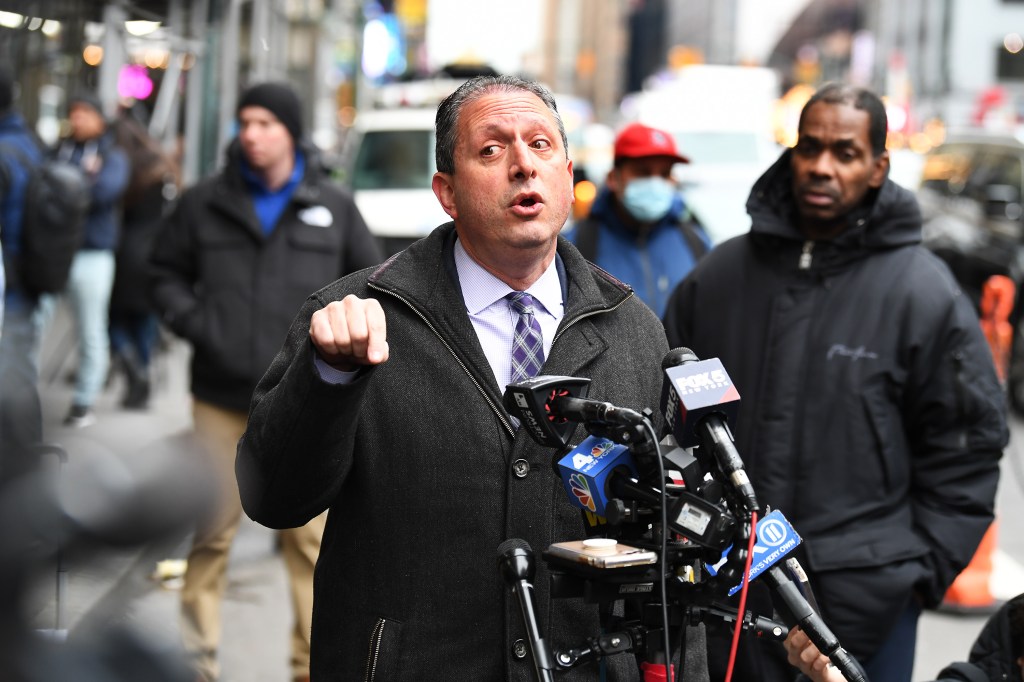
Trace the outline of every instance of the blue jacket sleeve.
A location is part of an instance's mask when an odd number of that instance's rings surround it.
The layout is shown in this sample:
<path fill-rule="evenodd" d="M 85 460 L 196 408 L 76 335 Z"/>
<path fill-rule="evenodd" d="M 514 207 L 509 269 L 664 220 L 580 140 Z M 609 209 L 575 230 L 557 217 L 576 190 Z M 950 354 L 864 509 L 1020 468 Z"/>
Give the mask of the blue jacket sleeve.
<path fill-rule="evenodd" d="M 104 156 L 102 167 L 95 179 L 92 188 L 92 198 L 94 206 L 105 205 L 111 205 L 120 199 L 127 186 L 129 178 L 129 165 L 127 157 L 122 150 L 115 148 L 109 148 Z"/>

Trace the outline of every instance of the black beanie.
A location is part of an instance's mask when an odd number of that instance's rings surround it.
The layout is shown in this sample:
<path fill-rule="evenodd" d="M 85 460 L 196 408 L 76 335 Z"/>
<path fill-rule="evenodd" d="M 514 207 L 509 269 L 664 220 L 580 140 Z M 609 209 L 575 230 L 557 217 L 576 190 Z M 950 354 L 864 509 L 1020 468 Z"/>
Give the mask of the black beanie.
<path fill-rule="evenodd" d="M 303 138 L 302 110 L 301 105 L 295 92 L 288 84 L 268 82 L 249 87 L 239 98 L 236 115 L 244 108 L 250 106 L 258 106 L 266 109 L 273 113 L 276 117 L 287 129 L 296 143 Z"/>
<path fill-rule="evenodd" d="M 0 113 L 6 112 L 12 105 L 14 98 L 14 79 L 12 70 L 5 65 L 0 67 Z"/>
<path fill-rule="evenodd" d="M 94 93 L 82 90 L 75 93 L 68 99 L 68 106 L 69 110 L 77 104 L 87 106 L 93 109 L 102 116 L 104 115 L 101 101 Z"/>

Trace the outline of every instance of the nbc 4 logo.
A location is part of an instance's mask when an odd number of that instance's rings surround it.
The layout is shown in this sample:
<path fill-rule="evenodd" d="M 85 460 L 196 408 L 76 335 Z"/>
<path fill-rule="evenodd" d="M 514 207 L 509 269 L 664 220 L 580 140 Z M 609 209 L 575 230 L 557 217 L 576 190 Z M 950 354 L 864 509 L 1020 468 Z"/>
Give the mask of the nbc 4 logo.
<path fill-rule="evenodd" d="M 592 512 L 596 512 L 596 506 L 586 478 L 576 472 L 570 476 L 570 485 L 572 492 L 582 506 Z"/>

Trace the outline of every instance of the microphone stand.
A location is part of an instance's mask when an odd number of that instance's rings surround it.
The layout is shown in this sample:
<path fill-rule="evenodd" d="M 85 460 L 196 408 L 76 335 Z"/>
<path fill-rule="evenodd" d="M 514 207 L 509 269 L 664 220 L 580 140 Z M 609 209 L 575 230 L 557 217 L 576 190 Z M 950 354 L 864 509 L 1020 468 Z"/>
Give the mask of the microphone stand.
<path fill-rule="evenodd" d="M 532 580 L 535 573 L 533 551 L 523 539 L 509 539 L 498 546 L 498 560 L 503 576 L 518 599 L 529 646 L 538 682 L 554 682 L 553 670 L 554 666 L 551 650 L 541 636 L 534 605 Z"/>

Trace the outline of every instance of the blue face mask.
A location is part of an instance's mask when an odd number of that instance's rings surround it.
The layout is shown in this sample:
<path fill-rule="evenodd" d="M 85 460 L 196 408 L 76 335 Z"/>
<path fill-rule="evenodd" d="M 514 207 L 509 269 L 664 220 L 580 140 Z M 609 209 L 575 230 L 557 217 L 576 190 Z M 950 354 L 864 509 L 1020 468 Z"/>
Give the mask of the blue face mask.
<path fill-rule="evenodd" d="M 647 223 L 654 222 L 664 217 L 671 209 L 675 193 L 675 188 L 673 184 L 664 178 L 657 176 L 634 179 L 627 184 L 622 201 L 625 208 L 638 221 Z"/>

